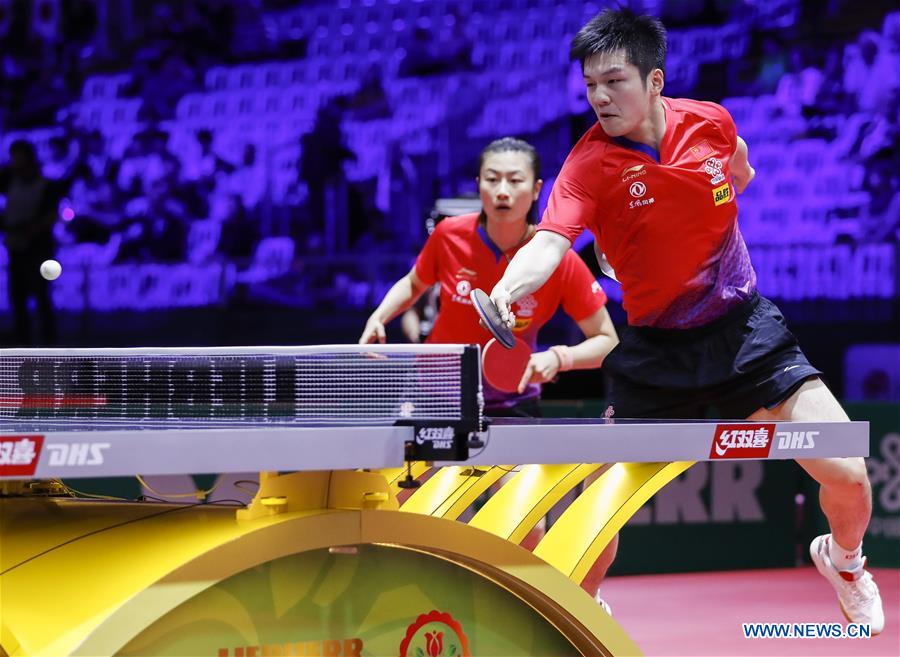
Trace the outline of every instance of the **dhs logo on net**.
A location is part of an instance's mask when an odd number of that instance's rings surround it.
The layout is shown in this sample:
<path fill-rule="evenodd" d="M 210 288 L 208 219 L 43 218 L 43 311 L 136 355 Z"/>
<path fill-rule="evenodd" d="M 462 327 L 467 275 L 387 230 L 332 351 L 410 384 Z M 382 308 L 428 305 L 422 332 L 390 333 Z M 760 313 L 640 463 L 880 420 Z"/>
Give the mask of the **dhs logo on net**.
<path fill-rule="evenodd" d="M 775 433 L 775 424 L 718 424 L 709 454 L 709 459 L 762 459 L 768 457 Z"/>
<path fill-rule="evenodd" d="M 426 443 L 431 443 L 432 449 L 452 449 L 453 445 L 454 431 L 453 427 L 422 427 L 418 429 L 415 438 L 415 442 L 419 445 L 423 445 Z"/>
<path fill-rule="evenodd" d="M 655 203 L 655 197 L 644 198 L 647 193 L 647 186 L 642 182 L 638 181 L 633 183 L 629 186 L 629 194 L 636 199 L 629 202 L 629 209 L 633 209 L 649 205 Z"/>

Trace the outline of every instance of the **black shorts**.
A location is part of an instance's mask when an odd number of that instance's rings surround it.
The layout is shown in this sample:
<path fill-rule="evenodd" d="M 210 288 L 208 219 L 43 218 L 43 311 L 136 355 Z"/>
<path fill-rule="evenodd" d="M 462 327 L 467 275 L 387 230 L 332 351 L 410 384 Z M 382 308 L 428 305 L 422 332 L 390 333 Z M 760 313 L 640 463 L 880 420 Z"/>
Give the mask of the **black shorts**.
<path fill-rule="evenodd" d="M 606 358 L 602 368 L 611 376 L 610 407 L 606 413 L 618 418 L 703 419 L 711 414 L 728 419 L 744 419 L 760 408 L 772 408 L 785 401 L 805 380 L 823 374 L 811 365 L 801 350 L 794 335 L 790 332 L 779 309 L 769 299 L 756 295 L 724 316 L 704 326 L 688 329 L 660 329 L 648 327 L 626 327 L 619 344 Z"/>

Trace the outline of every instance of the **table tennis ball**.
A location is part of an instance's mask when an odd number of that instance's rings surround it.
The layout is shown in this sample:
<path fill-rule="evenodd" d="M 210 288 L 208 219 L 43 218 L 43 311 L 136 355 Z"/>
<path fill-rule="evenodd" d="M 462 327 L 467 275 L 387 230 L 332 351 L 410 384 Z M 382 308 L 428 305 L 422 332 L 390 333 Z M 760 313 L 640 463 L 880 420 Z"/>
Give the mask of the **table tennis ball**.
<path fill-rule="evenodd" d="M 47 280 L 50 281 L 57 279 L 60 275 L 62 271 L 62 267 L 58 261 L 51 259 L 43 262 L 40 266 L 40 272 L 42 277 Z"/>

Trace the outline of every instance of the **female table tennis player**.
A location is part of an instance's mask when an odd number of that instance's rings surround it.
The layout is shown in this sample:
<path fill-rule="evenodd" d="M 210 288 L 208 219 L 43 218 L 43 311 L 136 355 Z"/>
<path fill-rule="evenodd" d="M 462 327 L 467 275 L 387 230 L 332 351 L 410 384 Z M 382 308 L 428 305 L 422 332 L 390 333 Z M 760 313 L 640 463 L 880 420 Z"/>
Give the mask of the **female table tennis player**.
<path fill-rule="evenodd" d="M 469 297 L 472 288 L 491 289 L 503 274 L 510 259 L 535 233 L 536 202 L 542 185 L 538 152 L 526 142 L 508 137 L 491 142 L 482 152 L 477 180 L 483 208 L 482 212 L 443 219 L 428 239 L 411 271 L 393 286 L 370 317 L 360 338 L 359 343 L 385 342 L 386 337 L 384 325 L 409 307 L 434 283 L 440 283 L 440 310 L 427 341 L 434 343 L 477 343 L 485 347 L 492 337 L 480 324 Z M 587 339 L 574 346 L 559 345 L 530 355 L 518 380 L 504 392 L 485 381 L 485 411 L 492 416 L 539 416 L 540 384 L 550 381 L 562 370 L 598 368 L 607 354 L 619 341 L 605 305 L 606 296 L 582 260 L 572 251 L 564 257 L 561 267 L 540 289 L 517 301 L 515 336 L 531 350 L 535 350 L 538 330 L 552 317 L 559 305 L 578 325 Z M 489 350 L 501 345 L 488 345 Z"/>
<path fill-rule="evenodd" d="M 426 342 L 439 343 L 477 343 L 502 359 L 506 351 L 480 323 L 469 296 L 473 288 L 491 289 L 499 281 L 512 257 L 535 233 L 536 203 L 542 184 L 538 152 L 527 142 L 507 137 L 490 143 L 481 153 L 477 180 L 483 208 L 482 212 L 447 218 L 440 222 L 428 239 L 411 271 L 392 287 L 368 320 L 359 343 L 386 342 L 385 324 L 402 313 L 436 282 L 440 285 L 440 309 Z M 485 411 L 490 416 L 539 417 L 540 384 L 550 381 L 562 370 L 597 368 L 619 340 L 605 305 L 607 297 L 579 256 L 570 250 L 552 277 L 540 289 L 518 301 L 515 309 L 517 320 L 512 332 L 517 338 L 516 352 L 522 346 L 534 351 L 539 328 L 549 320 L 559 306 L 578 324 L 586 339 L 575 346 L 558 345 L 532 354 L 511 392 L 505 392 L 484 381 Z M 614 558 L 617 546 L 617 536 L 603 553 L 582 586 L 592 594 Z M 596 595 L 597 602 L 609 613 L 609 606 Z M 483 371 L 490 372 L 487 360 Z"/>

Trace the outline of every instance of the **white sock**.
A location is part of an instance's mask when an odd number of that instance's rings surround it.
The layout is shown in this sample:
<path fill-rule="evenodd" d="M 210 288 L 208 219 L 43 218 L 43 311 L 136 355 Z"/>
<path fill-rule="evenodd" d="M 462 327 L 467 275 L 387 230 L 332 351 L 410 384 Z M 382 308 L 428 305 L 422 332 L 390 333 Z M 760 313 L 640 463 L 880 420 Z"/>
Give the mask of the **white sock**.
<path fill-rule="evenodd" d="M 844 548 L 837 543 L 832 535 L 829 540 L 829 555 L 832 562 L 838 571 L 854 571 L 863 566 L 862 551 L 862 542 L 853 550 Z"/>

